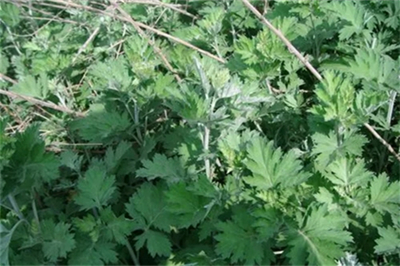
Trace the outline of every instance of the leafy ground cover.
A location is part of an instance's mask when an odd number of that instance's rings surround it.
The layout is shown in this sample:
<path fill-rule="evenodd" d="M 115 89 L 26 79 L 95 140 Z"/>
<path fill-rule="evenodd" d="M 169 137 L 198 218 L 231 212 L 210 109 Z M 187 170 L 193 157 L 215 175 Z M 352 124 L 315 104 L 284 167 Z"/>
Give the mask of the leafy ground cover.
<path fill-rule="evenodd" d="M 0 265 L 349 265 L 400 265 L 400 144 L 399 65 L 400 1 L 364 1 L 292 0 L 258 1 L 236 0 L 95 1 L 85 0 L 2 0 L 0 4 L 0 196 Z"/>

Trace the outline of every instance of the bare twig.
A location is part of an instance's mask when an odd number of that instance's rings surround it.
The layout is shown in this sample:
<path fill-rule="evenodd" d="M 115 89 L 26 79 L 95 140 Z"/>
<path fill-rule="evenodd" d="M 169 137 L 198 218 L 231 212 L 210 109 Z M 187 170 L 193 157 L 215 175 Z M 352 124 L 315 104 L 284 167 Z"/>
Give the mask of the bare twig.
<path fill-rule="evenodd" d="M 396 152 L 391 145 L 384 140 L 375 130 L 372 126 L 367 123 L 364 123 L 364 125 L 379 141 L 385 146 L 386 146 L 390 153 L 392 153 L 396 158 L 400 163 L 400 155 L 396 153 Z"/>
<path fill-rule="evenodd" d="M 27 16 L 23 15 L 20 17 L 25 18 L 29 18 L 37 20 L 41 20 L 48 21 L 48 23 L 55 21 L 67 23 L 74 24 L 81 24 L 78 22 L 66 19 L 59 18 L 55 18 L 39 17 Z M 28 35 L 22 35 L 23 36 L 31 36 L 35 35 L 38 31 L 36 31 L 33 33 Z M 20 36 L 22 36 L 17 34 L 16 34 L 13 35 Z M 45 26 L 48 24 L 44 25 Z M 39 30 L 41 29 L 40 27 Z"/>
<path fill-rule="evenodd" d="M 386 121 L 388 126 L 392 125 L 391 124 L 392 117 L 394 108 L 395 101 L 397 94 L 397 92 L 393 90 L 393 91 L 390 92 L 389 103 L 388 111 L 387 116 L 387 121 Z"/>
<path fill-rule="evenodd" d="M 71 114 L 82 117 L 86 115 L 83 113 L 74 111 L 62 106 L 57 105 L 51 102 L 42 101 L 32 97 L 23 95 L 13 92 L 0 89 L 0 94 L 5 95 L 11 98 L 17 98 L 22 99 L 31 103 L 34 104 L 53 109 L 59 111 Z M 1 78 L 13 84 L 17 84 L 18 82 L 10 78 L 5 75 L 0 73 L 0 78 Z"/>
<path fill-rule="evenodd" d="M 125 42 L 126 40 L 127 39 L 122 39 L 112 44 L 108 49 L 109 50 L 111 50 L 115 47 Z"/>
<path fill-rule="evenodd" d="M 288 48 L 290 52 L 294 54 L 310 71 L 319 81 L 322 81 L 323 79 L 321 75 L 308 61 L 291 43 L 281 32 L 281 31 L 276 28 L 247 0 L 242 0 L 246 7 L 248 7 L 261 21 L 265 25 L 278 37 L 281 39 Z M 394 155 L 400 163 L 400 155 L 396 153 L 392 146 L 383 139 L 379 134 L 372 126 L 367 123 L 364 123 L 364 126 Z"/>
<path fill-rule="evenodd" d="M 65 107 L 60 106 L 53 103 L 44 101 L 28 96 L 21 95 L 14 92 L 8 91 L 7 91 L 0 89 L 0 94 L 6 95 L 7 96 L 11 98 L 19 98 L 34 104 L 53 109 L 59 111 L 75 115 L 81 117 L 85 116 L 85 114 L 81 112 L 77 112 L 69 109 Z"/>
<path fill-rule="evenodd" d="M 98 33 L 100 29 L 100 27 L 97 27 L 92 33 L 82 46 L 80 48 L 75 56 L 72 61 L 72 63 L 74 63 L 78 57 L 86 48 L 89 44 L 95 37 Z"/>
<path fill-rule="evenodd" d="M 269 0 L 264 0 L 264 2 L 263 15 L 267 14 L 268 11 L 270 7 L 269 6 Z"/>
<path fill-rule="evenodd" d="M 15 85 L 15 84 L 19 83 L 17 81 L 1 73 L 0 74 L 0 79 L 4 79 L 6 81 L 11 83 Z"/>
<path fill-rule="evenodd" d="M 95 28 L 95 29 L 89 37 L 85 42 L 80 48 L 75 56 L 72 61 L 72 63 L 74 63 L 80 54 L 86 49 L 89 44 L 95 37 L 98 33 L 100 29 L 100 26 L 99 26 Z M 111 5 L 112 6 L 108 6 L 105 11 L 107 12 L 111 10 L 112 12 L 114 9 L 115 8 Z"/>

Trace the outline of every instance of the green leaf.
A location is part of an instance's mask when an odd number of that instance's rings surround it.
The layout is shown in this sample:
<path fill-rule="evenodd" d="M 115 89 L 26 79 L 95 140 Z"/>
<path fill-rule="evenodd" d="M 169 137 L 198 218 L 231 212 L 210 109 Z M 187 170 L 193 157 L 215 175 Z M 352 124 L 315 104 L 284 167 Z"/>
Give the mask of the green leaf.
<path fill-rule="evenodd" d="M 70 224 L 60 223 L 56 224 L 51 220 L 42 220 L 41 223 L 41 227 L 43 234 L 43 252 L 46 258 L 47 258 L 51 261 L 56 262 L 58 258 L 65 258 L 70 251 L 75 247 L 75 243 L 74 234 L 70 233 Z"/>
<path fill-rule="evenodd" d="M 88 238 L 81 236 L 77 241 L 77 247 L 73 251 L 68 261 L 68 265 L 86 265 L 99 266 L 108 265 L 112 263 L 117 263 L 118 259 L 118 255 L 115 251 L 115 244 L 110 243 L 102 240 L 95 242 L 93 242 Z"/>
<path fill-rule="evenodd" d="M 200 123 L 204 123 L 208 121 L 208 116 L 210 104 L 210 100 L 205 99 L 200 95 L 186 86 L 182 85 L 177 89 L 172 89 L 171 87 L 169 91 L 170 95 L 168 98 L 172 99 L 165 104 L 181 116 L 185 120 L 192 124 Z"/>
<path fill-rule="evenodd" d="M 260 135 L 255 131 L 247 130 L 240 134 L 232 130 L 227 130 L 227 132 L 221 135 L 218 141 L 218 146 L 219 150 L 223 155 L 229 166 L 228 173 L 235 169 L 243 168 L 241 167 L 243 166 L 242 162 L 247 152 L 247 149 L 253 139 Z"/>
<path fill-rule="evenodd" d="M 170 226 L 173 225 L 175 220 L 173 215 L 166 210 L 167 206 L 167 202 L 163 192 L 165 188 L 160 185 L 159 186 L 155 186 L 150 183 L 144 183 L 138 190 L 134 195 L 130 198 L 129 203 L 125 204 L 128 213 L 134 220 L 136 224 L 135 226 L 135 230 L 143 229 L 147 228 L 152 227 L 168 232 L 170 231 Z"/>
<path fill-rule="evenodd" d="M 394 227 L 389 227 L 385 228 L 383 227 L 379 227 L 378 230 L 380 236 L 381 237 L 374 242 L 376 242 L 376 246 L 374 247 L 375 251 L 375 253 L 381 254 L 382 253 L 392 253 L 397 254 L 400 250 L 400 231 L 395 229 Z"/>
<path fill-rule="evenodd" d="M 336 203 L 335 196 L 334 194 L 324 187 L 320 187 L 319 190 L 319 192 L 314 195 L 315 199 L 320 203 L 324 204 L 328 209 L 330 211 L 341 211 L 341 208 L 340 208 L 338 203 Z"/>
<path fill-rule="evenodd" d="M 371 225 L 375 227 L 381 226 L 383 222 L 383 218 L 381 214 L 377 212 L 368 212 L 365 219 L 367 225 Z"/>
<path fill-rule="evenodd" d="M 253 176 L 244 178 L 244 181 L 250 185 L 262 190 L 267 190 L 278 186 L 285 187 L 294 186 L 306 181 L 310 175 L 302 170 L 301 161 L 297 159 L 295 154 L 293 151 L 283 154 L 280 148 L 276 149 L 273 148 L 273 142 L 271 141 L 267 143 L 261 136 L 253 139 L 248 150 L 247 160 L 244 162 L 246 166 L 253 174 Z"/>
<path fill-rule="evenodd" d="M 142 177 L 146 177 L 148 180 L 152 180 L 156 178 L 160 178 L 164 179 L 169 183 L 173 183 L 178 182 L 185 178 L 186 174 L 181 161 L 177 158 L 168 158 L 162 154 L 155 154 L 152 161 L 150 160 L 142 160 L 143 167 L 136 172 L 138 176 Z"/>
<path fill-rule="evenodd" d="M 101 207 L 108 204 L 108 202 L 113 196 L 116 189 L 115 184 L 115 176 L 108 176 L 104 168 L 97 166 L 91 166 L 86 172 L 84 178 L 79 179 L 78 184 L 78 194 L 75 198 L 75 202 L 80 205 L 82 210 L 87 210 L 93 208 L 97 208 L 101 209 Z"/>
<path fill-rule="evenodd" d="M 346 224 L 346 218 L 339 214 L 331 212 L 329 214 L 324 206 L 317 209 L 315 208 L 311 209 L 311 214 L 307 217 L 303 217 L 304 222 L 300 223 L 298 228 L 289 228 L 288 243 L 291 248 L 287 255 L 289 258 L 291 263 L 295 265 L 336 265 L 335 259 L 338 259 L 344 255 L 344 249 L 352 239 L 350 232 L 343 230 Z"/>
<path fill-rule="evenodd" d="M 0 73 L 7 73 L 7 70 L 9 66 L 9 62 L 7 57 L 5 56 L 3 52 L 0 52 Z"/>
<path fill-rule="evenodd" d="M 218 186 L 214 183 L 204 174 L 203 174 L 198 177 L 198 178 L 192 185 L 188 186 L 188 190 L 199 196 L 201 196 L 215 199 L 219 197 L 220 195 Z"/>
<path fill-rule="evenodd" d="M 37 187 L 41 186 L 45 181 L 46 183 L 59 178 L 59 162 L 53 154 L 45 151 L 45 143 L 41 139 L 39 135 L 39 125 L 32 125 L 23 132 L 16 134 L 15 151 L 13 155 L 11 156 L 9 164 L 5 172 L 5 180 L 9 179 L 9 178 L 14 180 L 12 182 L 22 183 L 22 188 L 30 190 L 32 186 Z"/>
<path fill-rule="evenodd" d="M 265 256 L 272 255 L 267 244 L 267 239 L 258 238 L 259 236 L 252 226 L 255 218 L 248 214 L 246 210 L 243 208 L 236 212 L 232 219 L 224 222 L 218 222 L 216 226 L 219 232 L 215 237 L 218 242 L 216 246 L 216 252 L 224 258 L 230 259 L 231 263 L 236 264 L 243 263 L 247 265 L 253 265 L 270 264 L 265 261 Z M 266 260 L 269 261 L 274 257 L 271 257 Z"/>
<path fill-rule="evenodd" d="M 0 265 L 3 266 L 9 266 L 9 248 L 11 241 L 14 232 L 17 228 L 23 221 L 24 220 L 19 220 L 9 231 L 1 222 L 0 225 L 0 235 L 1 239 L 0 244 Z"/>
<path fill-rule="evenodd" d="M 207 213 L 207 206 L 210 202 L 210 200 L 206 198 L 197 195 L 188 189 L 188 187 L 185 183 L 182 182 L 171 185 L 170 189 L 166 192 L 167 202 L 166 208 L 174 215 L 179 219 L 179 226 L 186 228 L 192 225 L 193 226 L 197 225 L 202 219 L 204 219 Z"/>
<path fill-rule="evenodd" d="M 352 73 L 355 77 L 364 79 L 369 82 L 375 82 L 379 84 L 384 84 L 389 86 L 389 87 L 398 91 L 399 84 L 398 75 L 396 75 L 396 71 L 398 68 L 398 63 L 389 56 L 383 55 L 379 52 L 375 50 L 363 48 L 361 49 L 357 49 L 357 54 L 355 55 L 355 59 L 350 61 L 348 67 L 344 68 L 344 70 L 347 74 L 347 72 Z"/>
<path fill-rule="evenodd" d="M 21 10 L 15 5 L 11 3 L 2 3 L 0 7 L 0 16 L 2 20 L 3 20 L 7 27 L 12 27 L 17 26 L 21 19 L 20 14 Z"/>
<path fill-rule="evenodd" d="M 77 228 L 83 232 L 90 232 L 96 227 L 97 223 L 93 215 L 92 215 L 89 214 L 82 218 L 76 218 L 74 219 L 74 223 Z"/>
<path fill-rule="evenodd" d="M 35 97 L 41 99 L 42 99 L 46 98 L 49 90 L 47 76 L 43 73 L 37 80 L 32 76 L 26 76 L 15 85 L 12 87 L 12 91 L 26 96 Z"/>
<path fill-rule="evenodd" d="M 236 42 L 235 47 L 235 52 L 240 55 L 242 60 L 248 65 L 253 65 L 258 63 L 259 59 L 258 57 L 257 57 L 255 40 L 254 39 L 250 39 L 245 36 L 240 36 L 238 41 Z"/>
<path fill-rule="evenodd" d="M 106 166 L 108 172 L 114 174 L 118 175 L 122 175 L 134 172 L 135 168 L 135 160 L 137 156 L 132 147 L 132 143 L 125 141 L 121 141 L 116 148 L 115 151 L 110 147 L 108 147 L 104 158 L 104 162 Z"/>
<path fill-rule="evenodd" d="M 101 211 L 100 217 L 105 226 L 104 231 L 105 238 L 110 241 L 113 240 L 120 244 L 125 244 L 127 236 L 132 232 L 133 228 L 133 224 L 131 220 L 126 219 L 123 215 L 116 217 L 110 207 L 109 207 Z"/>
<path fill-rule="evenodd" d="M 68 151 L 64 151 L 60 156 L 60 158 L 61 164 L 66 166 L 71 169 L 77 171 L 75 172 L 79 172 L 82 163 L 83 157 L 77 154 L 70 150 L 66 150 Z"/>
<path fill-rule="evenodd" d="M 253 227 L 255 227 L 257 232 L 259 235 L 259 237 L 265 240 L 272 238 L 275 234 L 275 233 L 279 232 L 279 229 L 282 223 L 280 219 L 280 213 L 276 210 L 272 208 L 271 208 L 267 205 L 265 205 L 265 206 L 261 208 L 257 208 L 252 214 L 256 219 L 254 223 L 253 222 Z"/>
<path fill-rule="evenodd" d="M 333 184 L 341 186 L 349 186 L 362 187 L 366 186 L 368 182 L 373 178 L 373 174 L 365 169 L 365 164 L 363 160 L 358 161 L 342 157 L 335 160 L 335 161 L 328 165 L 324 174 L 324 176 L 330 180 Z"/>
<path fill-rule="evenodd" d="M 319 166 L 323 169 L 330 163 L 334 161 L 336 158 L 345 156 L 346 154 L 358 156 L 362 156 L 362 147 L 367 141 L 366 137 L 362 135 L 356 134 L 346 134 L 343 141 L 339 145 L 338 143 L 336 135 L 332 130 L 329 135 L 325 135 L 320 133 L 315 133 L 312 137 L 313 141 L 315 145 L 312 151 L 312 154 L 317 156 L 316 160 Z"/>
<path fill-rule="evenodd" d="M 131 126 L 131 122 L 126 112 L 121 112 L 114 110 L 107 111 L 101 106 L 97 106 L 91 105 L 91 112 L 86 117 L 73 121 L 71 125 L 71 128 L 78 131 L 80 136 L 84 139 L 89 141 L 96 142 L 109 142 L 115 138 L 120 137 L 128 132 L 128 128 Z"/>
<path fill-rule="evenodd" d="M 379 212 L 383 214 L 386 212 L 393 214 L 397 214 L 399 212 L 400 204 L 400 193 L 399 195 L 400 187 L 400 182 L 398 181 L 392 182 L 390 183 L 386 174 L 382 174 L 373 179 L 370 184 L 371 201 L 371 205 Z"/>
<path fill-rule="evenodd" d="M 138 251 L 142 246 L 146 245 L 147 249 L 152 257 L 154 257 L 158 255 L 161 256 L 169 256 L 171 253 L 171 243 L 167 236 L 163 233 L 151 230 L 146 230 L 145 232 L 135 238 L 136 242 L 135 246 Z"/>
<path fill-rule="evenodd" d="M 132 78 L 129 74 L 128 69 L 128 63 L 124 57 L 120 57 L 116 59 L 111 59 L 104 62 L 98 62 L 90 67 L 89 75 L 93 76 L 96 85 L 95 89 L 100 90 L 106 90 L 111 89 L 121 91 L 127 91 L 132 84 Z"/>

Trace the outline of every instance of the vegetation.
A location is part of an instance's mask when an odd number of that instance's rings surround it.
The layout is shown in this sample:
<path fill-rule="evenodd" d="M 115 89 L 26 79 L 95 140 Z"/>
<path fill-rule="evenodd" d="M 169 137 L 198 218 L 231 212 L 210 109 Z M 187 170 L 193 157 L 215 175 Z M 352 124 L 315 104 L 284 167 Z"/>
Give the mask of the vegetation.
<path fill-rule="evenodd" d="M 0 199 L 0 265 L 359 265 L 400 265 L 400 107 L 398 94 L 400 90 L 400 2 L 395 0 L 343 1 L 317 0 L 218 0 L 180 0 L 103 0 L 2 0 L 0 4 Z"/>

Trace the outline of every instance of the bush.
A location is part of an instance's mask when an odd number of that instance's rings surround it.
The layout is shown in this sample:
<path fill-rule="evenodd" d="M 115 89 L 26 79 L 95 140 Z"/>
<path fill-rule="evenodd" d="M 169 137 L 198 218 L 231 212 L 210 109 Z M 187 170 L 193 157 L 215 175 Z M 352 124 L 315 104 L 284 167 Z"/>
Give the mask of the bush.
<path fill-rule="evenodd" d="M 188 265 L 395 265 L 400 263 L 400 163 L 399 148 L 400 124 L 398 115 L 400 6 L 397 1 L 356 1 L 300 0 L 251 1 L 259 12 L 284 35 L 291 48 L 256 16 L 246 0 L 137 2 L 133 1 L 75 1 L 53 0 L 39 1 L 12 0 L 0 2 L 0 43 L 3 48 L 0 54 L 0 170 L 1 182 L 0 265 Z M 304 68 L 303 55 L 312 65 Z M 301 54 L 295 57 L 294 46 Z"/>

